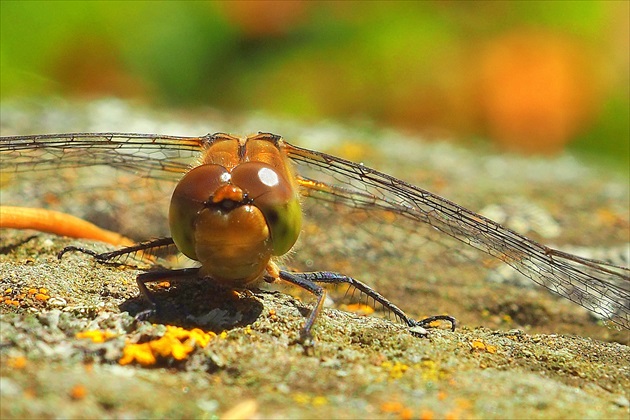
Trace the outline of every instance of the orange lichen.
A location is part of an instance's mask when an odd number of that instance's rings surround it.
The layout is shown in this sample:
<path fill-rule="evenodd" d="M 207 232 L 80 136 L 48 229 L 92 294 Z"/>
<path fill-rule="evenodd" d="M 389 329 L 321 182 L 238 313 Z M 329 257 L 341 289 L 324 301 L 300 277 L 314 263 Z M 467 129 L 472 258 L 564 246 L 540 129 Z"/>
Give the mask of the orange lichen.
<path fill-rule="evenodd" d="M 17 307 L 38 303 L 35 301 L 44 302 L 51 298 L 48 294 L 48 290 L 44 288 L 30 287 L 25 287 L 20 290 L 15 290 L 11 288 L 4 289 L 3 296 L 0 297 L 0 302 Z"/>
<path fill-rule="evenodd" d="M 96 343 L 102 343 L 112 338 L 118 336 L 114 332 L 95 330 L 90 331 L 85 331 L 79 332 L 75 334 L 75 338 L 80 339 L 89 339 Z"/>
<path fill-rule="evenodd" d="M 87 390 L 84 385 L 79 384 L 74 386 L 73 386 L 69 394 L 71 398 L 75 400 L 79 400 L 85 398 L 87 395 Z"/>
<path fill-rule="evenodd" d="M 118 361 L 122 365 L 126 365 L 131 363 L 135 361 L 140 364 L 145 366 L 154 365 L 157 361 L 149 343 L 144 343 L 140 344 L 127 344 L 123 350 L 123 357 Z"/>
<path fill-rule="evenodd" d="M 429 410 L 423 410 L 422 412 L 421 410 L 420 417 L 418 417 L 422 420 L 432 420 L 434 417 L 435 419 L 435 414 L 433 411 Z"/>
<path fill-rule="evenodd" d="M 482 340 L 474 339 L 470 344 L 472 349 L 475 350 L 485 350 L 485 345 Z"/>
<path fill-rule="evenodd" d="M 341 304 L 340 309 L 360 315 L 370 315 L 375 312 L 374 308 L 371 307 L 371 306 L 359 303 L 355 303 L 353 304 L 342 305 Z"/>
<path fill-rule="evenodd" d="M 410 408 L 407 407 L 403 404 L 397 401 L 388 401 L 381 404 L 379 408 L 384 413 L 388 413 L 397 414 L 399 418 L 404 419 L 410 419 L 414 417 L 413 412 Z"/>
<path fill-rule="evenodd" d="M 470 344 L 472 350 L 475 351 L 485 351 L 485 352 L 493 354 L 497 352 L 497 347 L 493 345 L 489 345 L 484 343 L 481 339 L 474 339 Z"/>
<path fill-rule="evenodd" d="M 216 334 L 212 332 L 205 332 L 199 329 L 187 330 L 180 327 L 171 326 L 167 326 L 166 333 L 160 338 L 144 343 L 128 343 L 123 350 L 123 357 L 118 361 L 122 365 L 130 364 L 134 361 L 142 365 L 147 366 L 157 364 L 158 357 L 165 358 L 171 357 L 176 360 L 184 360 L 197 347 L 204 348 L 212 338 L 216 337 Z"/>
<path fill-rule="evenodd" d="M 380 365 L 389 372 L 389 378 L 393 380 L 401 378 L 405 372 L 409 369 L 408 365 L 398 362 L 393 363 L 389 361 L 385 361 Z"/>
<path fill-rule="evenodd" d="M 21 369 L 25 367 L 27 363 L 27 361 L 26 357 L 22 356 L 19 356 L 15 357 L 11 357 L 7 359 L 6 365 L 11 368 L 17 369 Z"/>
<path fill-rule="evenodd" d="M 380 405 L 380 410 L 385 413 L 396 413 L 400 412 L 404 407 L 403 404 L 397 401 L 386 401 Z"/>
<path fill-rule="evenodd" d="M 445 378 L 446 372 L 442 369 L 440 367 L 438 363 L 432 360 L 426 360 L 421 362 L 418 366 L 421 370 L 421 376 L 424 381 L 430 381 L 434 382 Z"/>
<path fill-rule="evenodd" d="M 617 226 L 627 228 L 629 224 L 625 216 L 617 213 L 608 208 L 600 208 L 596 210 L 596 215 L 599 222 L 608 226 Z"/>
<path fill-rule="evenodd" d="M 443 418 L 454 420 L 464 418 L 469 418 L 471 417 L 468 412 L 473 405 L 471 401 L 464 399 L 459 399 L 455 400 L 456 406 L 455 408 L 445 414 Z"/>

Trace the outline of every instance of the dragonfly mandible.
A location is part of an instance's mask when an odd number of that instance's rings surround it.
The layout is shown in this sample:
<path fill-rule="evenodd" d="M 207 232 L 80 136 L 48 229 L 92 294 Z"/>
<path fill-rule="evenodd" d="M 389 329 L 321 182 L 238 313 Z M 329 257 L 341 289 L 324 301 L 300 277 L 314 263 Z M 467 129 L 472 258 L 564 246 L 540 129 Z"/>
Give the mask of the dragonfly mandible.
<path fill-rule="evenodd" d="M 585 258 L 543 245 L 431 192 L 363 165 L 324 153 L 295 146 L 276 135 L 264 133 L 242 138 L 220 133 L 198 137 L 186 137 L 121 133 L 74 133 L 31 136 L 0 137 L 1 171 L 10 173 L 57 170 L 104 165 L 148 178 L 174 183 L 187 180 L 205 185 L 206 189 L 199 191 L 182 182 L 175 189 L 170 208 L 170 238 L 151 241 L 105 254 L 92 253 L 99 261 L 107 261 L 132 252 L 144 251 L 174 243 L 181 252 L 201 263 L 201 267 L 168 272 L 171 277 L 203 276 L 230 287 L 250 287 L 262 280 L 272 281 L 279 278 L 302 287 L 316 295 L 318 300 L 301 333 L 302 340 L 306 340 L 321 309 L 325 294 L 319 283 L 347 283 L 371 297 L 411 327 L 426 325 L 435 319 L 453 319 L 444 315 L 417 321 L 367 285 L 352 277 L 330 272 L 297 273 L 281 270 L 273 261 L 291 250 L 301 232 L 302 207 L 312 203 L 321 203 L 394 226 L 401 225 L 409 233 L 453 238 L 461 247 L 473 247 L 513 267 L 534 282 L 624 328 L 630 329 L 630 269 L 607 262 Z M 140 290 L 155 305 L 145 283 L 162 279 L 165 274 L 145 273 L 137 277 Z M 246 236 L 252 239 L 246 246 L 243 240 Z"/>

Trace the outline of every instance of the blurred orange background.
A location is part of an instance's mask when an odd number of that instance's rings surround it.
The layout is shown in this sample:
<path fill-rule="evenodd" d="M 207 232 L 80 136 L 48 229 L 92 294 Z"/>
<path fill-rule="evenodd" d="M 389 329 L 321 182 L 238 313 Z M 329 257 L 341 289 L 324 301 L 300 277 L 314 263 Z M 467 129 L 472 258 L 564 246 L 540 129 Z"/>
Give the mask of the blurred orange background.
<path fill-rule="evenodd" d="M 453 138 L 466 143 L 486 141 L 502 150 L 549 155 L 567 149 L 628 165 L 630 160 L 629 1 L 491 1 L 359 2 L 343 1 L 95 2 L 1 1 L 1 100 L 54 96 L 77 98 L 117 96 L 158 106 L 187 107 L 210 106 L 225 112 L 245 112 L 253 110 L 310 121 L 328 119 L 352 123 L 366 121 L 419 133 L 429 138 Z"/>

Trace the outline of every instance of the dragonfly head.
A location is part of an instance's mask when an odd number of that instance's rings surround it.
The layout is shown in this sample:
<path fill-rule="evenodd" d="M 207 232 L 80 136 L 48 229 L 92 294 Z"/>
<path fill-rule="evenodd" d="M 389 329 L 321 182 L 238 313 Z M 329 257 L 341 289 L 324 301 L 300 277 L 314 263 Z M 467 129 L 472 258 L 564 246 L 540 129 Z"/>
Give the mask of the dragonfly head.
<path fill-rule="evenodd" d="M 282 255 L 289 251 L 298 238 L 301 227 L 301 208 L 291 183 L 278 171 L 268 164 L 260 162 L 244 162 L 234 167 L 231 171 L 218 164 L 204 164 L 193 169 L 184 176 L 175 189 L 171 201 L 169 216 L 171 234 L 178 249 L 188 257 L 201 262 L 203 274 L 225 282 L 246 284 L 259 278 L 272 256 Z"/>

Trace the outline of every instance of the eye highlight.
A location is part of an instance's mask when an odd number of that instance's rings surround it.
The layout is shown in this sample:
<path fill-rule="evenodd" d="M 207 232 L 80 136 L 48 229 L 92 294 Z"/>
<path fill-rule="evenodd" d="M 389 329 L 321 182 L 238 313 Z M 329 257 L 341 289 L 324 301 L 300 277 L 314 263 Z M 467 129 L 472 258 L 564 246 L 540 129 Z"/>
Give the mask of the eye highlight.
<path fill-rule="evenodd" d="M 272 168 L 268 167 L 264 167 L 259 169 L 257 175 L 261 182 L 265 185 L 270 187 L 274 187 L 278 185 L 280 181 L 278 175 Z"/>

